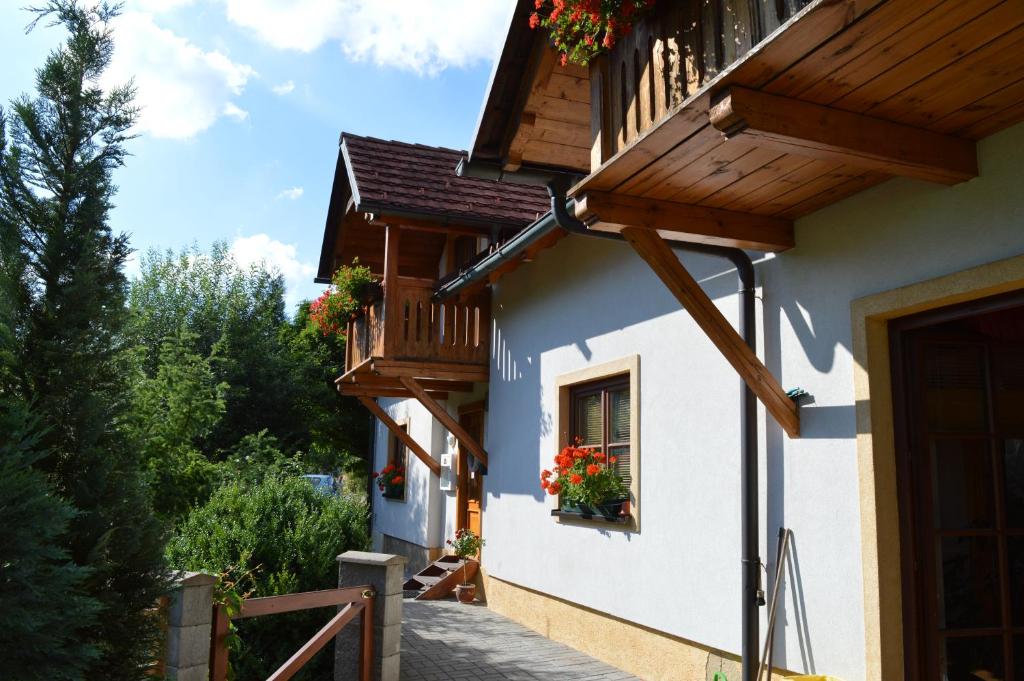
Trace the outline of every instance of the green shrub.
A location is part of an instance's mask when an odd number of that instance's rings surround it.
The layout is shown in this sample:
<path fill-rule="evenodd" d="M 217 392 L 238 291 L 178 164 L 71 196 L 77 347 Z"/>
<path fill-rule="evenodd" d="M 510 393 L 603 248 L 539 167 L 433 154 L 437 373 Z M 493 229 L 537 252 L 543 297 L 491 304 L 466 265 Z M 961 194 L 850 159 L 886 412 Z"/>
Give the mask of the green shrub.
<path fill-rule="evenodd" d="M 349 496 L 325 496 L 300 477 L 270 477 L 251 484 L 235 480 L 216 491 L 207 504 L 192 511 L 168 546 L 168 560 L 174 568 L 216 573 L 253 571 L 252 597 L 258 597 L 330 588 L 337 586 L 337 555 L 348 550 L 365 550 L 369 544 L 366 504 Z M 266 678 L 329 620 L 333 609 L 320 609 L 285 615 L 268 616 L 237 622 L 242 649 L 231 660 L 239 681 Z M 331 645 L 306 666 L 301 678 L 330 678 L 333 660 Z"/>

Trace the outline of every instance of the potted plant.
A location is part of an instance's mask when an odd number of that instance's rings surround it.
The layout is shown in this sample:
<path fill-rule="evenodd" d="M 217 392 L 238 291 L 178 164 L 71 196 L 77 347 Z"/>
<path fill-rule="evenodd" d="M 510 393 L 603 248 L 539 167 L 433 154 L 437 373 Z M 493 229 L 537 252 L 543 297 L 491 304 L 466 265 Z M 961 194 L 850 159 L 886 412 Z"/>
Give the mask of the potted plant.
<path fill-rule="evenodd" d="M 456 586 L 456 596 L 460 603 L 472 603 L 476 596 L 476 585 L 466 581 L 466 566 L 470 560 L 478 554 L 481 548 L 485 545 L 485 541 L 468 528 L 464 528 L 457 531 L 454 538 L 446 541 L 456 555 L 463 561 L 463 582 Z"/>
<path fill-rule="evenodd" d="M 585 517 L 602 516 L 610 520 L 618 520 L 627 513 L 628 491 L 623 478 L 614 468 L 618 458 L 593 449 L 581 447 L 577 438 L 576 444 L 562 449 L 554 458 L 555 468 L 541 471 L 540 487 L 551 496 L 559 496 L 562 509 Z"/>
<path fill-rule="evenodd" d="M 382 493 L 385 498 L 396 499 L 404 499 L 404 491 L 405 471 L 403 466 L 388 463 L 381 471 L 372 473 L 372 476 L 376 481 L 378 488 Z"/>
<path fill-rule="evenodd" d="M 369 305 L 381 298 L 381 286 L 368 267 L 359 265 L 358 259 L 354 259 L 351 266 L 342 266 L 333 274 L 331 286 L 320 296 L 309 305 L 309 323 L 324 335 L 345 335 L 347 322 L 361 311 L 365 305 Z"/>

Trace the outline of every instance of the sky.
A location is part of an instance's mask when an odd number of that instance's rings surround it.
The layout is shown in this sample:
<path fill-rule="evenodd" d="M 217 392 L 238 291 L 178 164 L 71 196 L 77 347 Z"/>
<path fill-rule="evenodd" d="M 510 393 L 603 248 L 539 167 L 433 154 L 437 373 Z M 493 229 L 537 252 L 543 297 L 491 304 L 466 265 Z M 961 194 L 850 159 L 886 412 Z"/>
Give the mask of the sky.
<path fill-rule="evenodd" d="M 492 65 L 501 46 L 511 6 L 507 0 L 129 0 L 114 25 L 115 55 L 102 84 L 119 84 L 134 78 L 142 111 L 126 166 L 114 176 L 119 189 L 111 219 L 115 231 L 129 233 L 136 255 L 128 268 L 129 276 L 138 271 L 138 255 L 154 248 L 179 250 L 194 243 L 206 250 L 214 240 L 227 240 L 240 263 L 264 260 L 285 277 L 289 307 L 324 290 L 312 281 L 319 256 L 340 132 L 464 149 L 471 143 Z M 0 104 L 32 91 L 35 70 L 64 37 L 63 29 L 41 26 L 26 34 L 31 15 L 21 9 L 29 0 L 0 0 Z"/>

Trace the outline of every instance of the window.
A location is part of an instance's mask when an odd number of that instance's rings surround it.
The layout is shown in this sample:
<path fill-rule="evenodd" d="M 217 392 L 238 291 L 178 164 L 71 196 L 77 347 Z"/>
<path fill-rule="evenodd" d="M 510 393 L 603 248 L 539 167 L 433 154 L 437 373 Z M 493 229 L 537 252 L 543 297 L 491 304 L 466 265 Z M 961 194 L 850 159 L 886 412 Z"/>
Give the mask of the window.
<path fill-rule="evenodd" d="M 559 500 L 551 496 L 553 516 L 559 522 L 587 523 L 597 522 L 609 529 L 639 531 L 640 476 L 639 471 L 639 355 L 635 355 L 576 371 L 557 377 L 557 421 L 559 429 L 558 449 L 570 444 L 579 436 L 583 447 L 599 449 L 608 455 L 616 457 L 615 469 L 623 478 L 629 491 L 629 517 L 626 523 L 610 524 L 606 521 L 588 520 L 560 513 Z M 546 463 L 556 452 L 543 452 L 542 460 Z"/>
<path fill-rule="evenodd" d="M 400 483 L 388 487 L 383 496 L 389 499 L 404 501 L 406 497 L 408 461 L 408 449 L 398 436 L 388 431 L 390 435 L 388 447 L 388 456 L 387 463 L 400 471 Z M 404 423 L 399 426 L 402 431 L 408 433 L 408 423 Z"/>
<path fill-rule="evenodd" d="M 631 424 L 630 381 L 628 374 L 610 379 L 581 384 L 572 387 L 570 393 L 572 409 L 570 417 L 570 441 L 578 437 L 584 447 L 596 449 L 616 459 L 615 468 L 629 486 L 631 481 L 630 468 L 630 446 Z"/>

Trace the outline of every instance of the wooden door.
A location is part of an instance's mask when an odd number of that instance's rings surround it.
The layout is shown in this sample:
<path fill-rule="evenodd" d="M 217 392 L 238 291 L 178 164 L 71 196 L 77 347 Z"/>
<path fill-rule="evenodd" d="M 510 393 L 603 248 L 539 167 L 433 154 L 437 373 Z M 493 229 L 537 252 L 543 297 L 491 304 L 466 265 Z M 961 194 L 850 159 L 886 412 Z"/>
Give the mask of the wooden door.
<path fill-rule="evenodd" d="M 897 384 L 898 462 L 902 537 L 907 678 L 922 681 L 1024 681 L 1024 307 L 1018 297 L 991 301 L 992 309 L 966 308 L 962 317 L 954 310 L 913 319 L 895 334 L 894 359 L 898 357 Z"/>
<path fill-rule="evenodd" d="M 457 529 L 467 528 L 482 537 L 483 475 L 470 472 L 470 453 L 460 444 L 458 450 L 458 466 L 459 478 L 457 490 Z M 462 406 L 459 415 L 459 424 L 479 443 L 483 444 L 484 418 L 485 413 L 483 402 Z"/>

